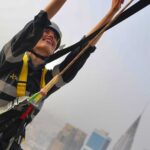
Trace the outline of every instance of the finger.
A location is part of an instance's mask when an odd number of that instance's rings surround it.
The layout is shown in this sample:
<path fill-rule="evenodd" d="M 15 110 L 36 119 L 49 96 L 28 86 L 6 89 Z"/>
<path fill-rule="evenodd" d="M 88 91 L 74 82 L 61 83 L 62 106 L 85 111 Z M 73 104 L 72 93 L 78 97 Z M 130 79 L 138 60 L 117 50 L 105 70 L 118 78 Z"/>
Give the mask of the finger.
<path fill-rule="evenodd" d="M 43 89 L 41 89 L 40 92 L 42 96 L 46 96 L 47 95 L 47 91 L 46 91 Z"/>

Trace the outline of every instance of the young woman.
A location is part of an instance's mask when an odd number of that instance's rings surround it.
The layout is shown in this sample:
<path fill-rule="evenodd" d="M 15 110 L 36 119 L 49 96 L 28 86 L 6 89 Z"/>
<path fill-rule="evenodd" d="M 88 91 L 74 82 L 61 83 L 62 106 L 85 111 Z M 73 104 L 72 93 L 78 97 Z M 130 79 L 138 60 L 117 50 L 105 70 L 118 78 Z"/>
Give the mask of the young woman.
<path fill-rule="evenodd" d="M 60 9 L 67 0 L 51 0 L 49 4 L 35 16 L 35 18 L 26 24 L 24 28 L 12 38 L 9 42 L 5 44 L 0 53 L 0 150 L 21 150 L 20 143 L 25 134 L 25 128 L 27 124 L 31 122 L 33 118 L 40 110 L 46 98 L 65 84 L 71 81 L 75 76 L 80 69 L 84 64 L 89 56 L 95 49 L 95 45 L 98 41 L 99 37 L 92 42 L 90 47 L 88 47 L 84 54 L 79 58 L 77 62 L 72 65 L 61 77 L 51 90 L 47 93 L 41 92 L 44 96 L 43 100 L 35 107 L 31 111 L 26 117 L 23 117 L 25 112 L 28 108 L 30 104 L 26 101 L 22 103 L 19 103 L 20 98 L 24 96 L 30 96 L 37 92 L 47 83 L 59 72 L 79 53 L 81 49 L 74 50 L 67 56 L 63 62 L 56 66 L 55 66 L 53 70 L 45 70 L 45 62 L 47 58 L 51 57 L 60 45 L 62 36 L 59 27 L 53 22 L 49 21 Z M 108 23 L 119 9 L 123 0 L 112 0 L 112 4 L 110 9 L 106 15 L 85 37 L 89 36 L 99 28 Z M 2 113 L 4 107 L 6 111 Z"/>

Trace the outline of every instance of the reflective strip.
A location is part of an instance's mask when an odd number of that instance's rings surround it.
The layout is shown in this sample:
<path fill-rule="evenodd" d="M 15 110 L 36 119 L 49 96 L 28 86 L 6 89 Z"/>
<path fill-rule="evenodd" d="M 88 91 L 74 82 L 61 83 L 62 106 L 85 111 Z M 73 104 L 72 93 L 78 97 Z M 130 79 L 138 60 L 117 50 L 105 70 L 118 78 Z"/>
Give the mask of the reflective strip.
<path fill-rule="evenodd" d="M 6 100 L 4 104 L 2 100 L 0 100 L 0 103 L 1 103 L 2 101 L 3 105 L 0 104 L 0 113 L 1 114 L 11 109 L 13 105 L 14 102 L 9 102 L 7 101 Z"/>
<path fill-rule="evenodd" d="M 66 84 L 63 79 L 61 75 L 59 81 L 54 85 L 59 88 Z M 59 73 L 60 73 L 59 66 L 58 64 L 57 66 L 55 66 L 52 72 L 53 77 Z"/>
<path fill-rule="evenodd" d="M 6 149 L 6 150 L 10 150 L 10 149 L 12 145 L 15 140 L 15 137 L 13 137 L 9 140 L 9 144 L 7 148 Z"/>
<path fill-rule="evenodd" d="M 9 103 L 11 103 L 9 101 L 5 101 L 1 99 L 0 100 L 0 107 L 2 107 L 8 104 Z"/>
<path fill-rule="evenodd" d="M 10 62 L 11 63 L 19 62 L 22 61 L 23 54 L 20 55 L 16 57 L 14 57 L 12 53 L 11 46 L 10 42 L 9 42 L 4 46 L 3 50 L 4 48 L 4 52 L 6 61 Z"/>
<path fill-rule="evenodd" d="M 0 81 L 0 91 L 2 91 L 2 92 L 7 94 L 8 95 L 15 97 L 16 97 L 16 87 L 13 86 L 1 80 Z"/>
<path fill-rule="evenodd" d="M 0 99 L 0 114 L 1 114 L 13 108 L 20 103 L 21 103 L 27 100 L 28 98 L 28 96 L 25 96 L 17 98 L 15 100 L 10 102 L 6 101 Z"/>

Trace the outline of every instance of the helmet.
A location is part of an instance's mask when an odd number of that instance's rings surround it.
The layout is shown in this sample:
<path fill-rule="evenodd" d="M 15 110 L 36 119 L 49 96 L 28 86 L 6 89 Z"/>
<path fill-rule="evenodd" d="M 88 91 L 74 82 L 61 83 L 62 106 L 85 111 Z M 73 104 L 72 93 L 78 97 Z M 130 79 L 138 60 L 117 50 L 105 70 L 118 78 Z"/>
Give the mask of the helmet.
<path fill-rule="evenodd" d="M 60 29 L 56 23 L 53 22 L 49 22 L 51 23 L 46 27 L 54 31 L 56 34 L 58 38 L 58 43 L 56 49 L 59 48 L 61 42 L 62 34 L 61 30 Z"/>

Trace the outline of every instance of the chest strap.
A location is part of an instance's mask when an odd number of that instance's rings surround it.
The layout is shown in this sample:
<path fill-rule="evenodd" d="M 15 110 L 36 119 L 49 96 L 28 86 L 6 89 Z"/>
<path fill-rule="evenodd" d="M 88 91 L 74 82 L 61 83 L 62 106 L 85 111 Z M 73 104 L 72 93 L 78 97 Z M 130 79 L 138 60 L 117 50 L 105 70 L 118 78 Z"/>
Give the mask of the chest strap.
<path fill-rule="evenodd" d="M 17 85 L 17 95 L 18 97 L 25 96 L 26 94 L 26 89 L 28 74 L 28 57 L 26 53 L 23 57 L 23 63 L 22 68 L 20 73 L 19 78 Z M 47 70 L 45 67 L 42 71 L 42 74 L 40 84 L 40 88 L 43 88 L 44 87 L 46 83 L 45 82 L 45 78 Z"/>

